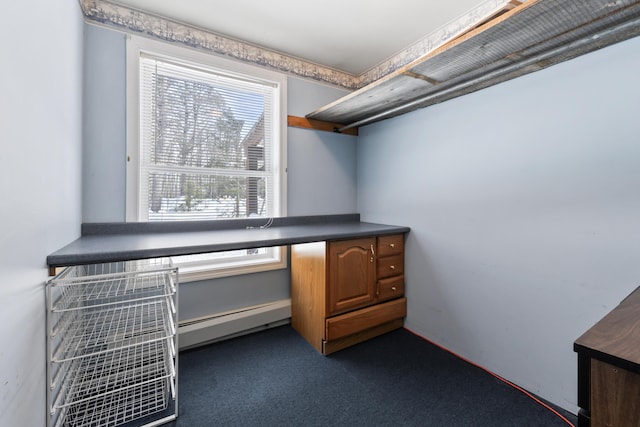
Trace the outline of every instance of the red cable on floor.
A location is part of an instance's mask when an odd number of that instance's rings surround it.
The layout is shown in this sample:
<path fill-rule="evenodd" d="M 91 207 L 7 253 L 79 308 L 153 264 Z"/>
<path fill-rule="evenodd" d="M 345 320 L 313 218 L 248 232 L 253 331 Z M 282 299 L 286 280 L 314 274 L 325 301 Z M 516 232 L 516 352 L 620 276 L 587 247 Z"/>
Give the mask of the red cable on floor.
<path fill-rule="evenodd" d="M 570 426 L 575 427 L 573 423 L 553 408 L 526 390 L 519 386 L 504 378 L 484 367 L 440 345 L 413 331 L 405 327 L 404 329 L 418 337 L 447 352 L 456 357 L 488 373 L 497 379 L 517 390 L 521 392 L 533 400 L 553 413 Z"/>

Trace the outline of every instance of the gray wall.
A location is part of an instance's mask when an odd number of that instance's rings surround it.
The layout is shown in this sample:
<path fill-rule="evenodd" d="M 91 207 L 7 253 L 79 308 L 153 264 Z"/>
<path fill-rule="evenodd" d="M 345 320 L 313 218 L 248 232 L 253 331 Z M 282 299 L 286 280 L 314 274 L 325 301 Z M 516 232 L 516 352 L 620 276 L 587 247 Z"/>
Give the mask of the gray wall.
<path fill-rule="evenodd" d="M 36 0 L 31 2 L 4 2 L 2 13 L 4 18 L 0 30 L 0 50 L 3 64 L 0 68 L 0 138 L 2 145 L 0 175 L 2 206 L 0 210 L 0 269 L 2 273 L 0 323 L 0 423 L 4 426 L 43 426 L 46 418 L 45 389 L 45 281 L 48 276 L 45 259 L 48 254 L 79 236 L 81 215 L 81 147 L 82 15 L 77 0 L 50 1 Z"/>
<path fill-rule="evenodd" d="M 108 29 L 87 24 L 85 28 L 84 142 L 83 199 L 83 222 L 121 221 L 125 219 L 125 155 L 126 143 L 125 34 Z M 339 214 L 356 212 L 356 137 L 302 129 L 288 128 L 287 210 L 289 215 Z M 180 319 L 187 319 L 282 299 L 290 298 L 289 269 L 207 281 L 183 283 L 180 293 Z M 288 78 L 288 114 L 301 116 L 344 95 L 345 91 L 297 78 Z"/>
<path fill-rule="evenodd" d="M 406 115 L 362 128 L 358 148 L 358 209 L 365 220 L 410 226 L 406 265 L 408 308 L 407 327 L 482 365 L 569 410 L 576 411 L 576 357 L 572 350 L 573 341 L 640 284 L 640 124 L 638 113 L 640 102 L 640 37 L 524 77 Z"/>
<path fill-rule="evenodd" d="M 126 123 L 125 38 L 122 33 L 104 30 L 94 26 L 84 24 L 84 68 L 83 103 L 84 107 L 83 136 L 83 165 L 82 212 L 84 222 L 125 221 L 126 139 Z"/>
<path fill-rule="evenodd" d="M 327 132 L 318 132 L 306 129 L 289 127 L 288 132 L 288 216 L 352 213 L 356 212 L 356 161 L 357 137 Z M 301 117 L 347 94 L 347 92 L 301 79 L 288 78 L 288 114 Z"/>

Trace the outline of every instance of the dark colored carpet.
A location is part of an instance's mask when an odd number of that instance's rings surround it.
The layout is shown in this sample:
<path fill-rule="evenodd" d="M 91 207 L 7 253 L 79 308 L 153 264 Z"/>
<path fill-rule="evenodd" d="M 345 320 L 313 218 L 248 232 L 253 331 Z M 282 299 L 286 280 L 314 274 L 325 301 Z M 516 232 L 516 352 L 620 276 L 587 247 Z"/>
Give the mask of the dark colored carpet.
<path fill-rule="evenodd" d="M 288 325 L 180 353 L 179 366 L 179 418 L 168 425 L 180 427 L 216 426 L 511 426 L 568 427 L 567 423 L 542 406 L 478 368 L 474 367 L 405 330 L 401 329 L 325 357 L 317 352 Z M 562 412 L 575 424 L 575 416 Z"/>

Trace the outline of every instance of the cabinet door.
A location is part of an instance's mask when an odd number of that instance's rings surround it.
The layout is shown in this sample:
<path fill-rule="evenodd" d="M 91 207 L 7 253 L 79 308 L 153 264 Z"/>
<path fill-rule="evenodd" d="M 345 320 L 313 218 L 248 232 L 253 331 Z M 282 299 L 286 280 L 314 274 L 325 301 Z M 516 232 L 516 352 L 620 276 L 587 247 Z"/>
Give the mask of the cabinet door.
<path fill-rule="evenodd" d="M 372 304 L 375 299 L 375 251 L 376 239 L 372 237 L 342 241 L 334 241 L 329 243 L 329 269 L 327 301 L 327 316 L 366 306 Z"/>
<path fill-rule="evenodd" d="M 613 426 L 640 427 L 638 396 L 640 392 L 640 374 L 625 369 L 596 359 L 591 359 L 591 397 L 590 401 L 591 413 L 591 427 L 598 427 Z"/>

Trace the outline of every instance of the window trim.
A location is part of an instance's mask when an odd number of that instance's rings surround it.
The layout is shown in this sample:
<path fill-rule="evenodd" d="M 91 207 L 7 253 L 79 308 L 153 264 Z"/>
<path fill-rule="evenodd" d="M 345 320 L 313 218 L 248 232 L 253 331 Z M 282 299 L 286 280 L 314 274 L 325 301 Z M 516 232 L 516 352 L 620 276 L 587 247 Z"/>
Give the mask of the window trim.
<path fill-rule="evenodd" d="M 287 198 L 286 174 L 287 170 L 287 119 L 286 114 L 287 80 L 285 75 L 255 66 L 230 60 L 201 52 L 185 47 L 127 34 L 126 47 L 126 158 L 125 221 L 130 222 L 140 221 L 140 167 L 139 163 L 140 141 L 139 111 L 140 107 L 139 96 L 140 79 L 139 64 L 140 53 L 145 52 L 160 58 L 164 57 L 169 60 L 176 60 L 203 66 L 217 68 L 232 73 L 275 82 L 279 86 L 277 110 L 274 115 L 279 118 L 278 143 L 274 145 L 274 153 L 280 164 L 276 179 L 279 191 L 278 216 L 286 216 Z M 276 247 L 279 251 L 279 261 L 266 261 L 262 259 L 239 266 L 235 261 L 226 266 L 222 264 L 214 268 L 192 270 L 188 268 L 180 272 L 180 282 L 203 280 L 287 268 L 287 246 Z"/>

